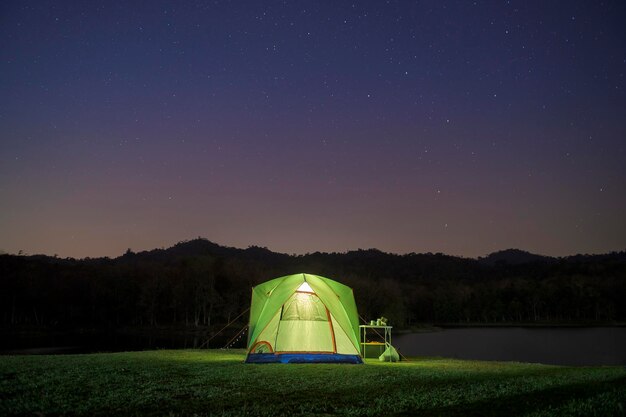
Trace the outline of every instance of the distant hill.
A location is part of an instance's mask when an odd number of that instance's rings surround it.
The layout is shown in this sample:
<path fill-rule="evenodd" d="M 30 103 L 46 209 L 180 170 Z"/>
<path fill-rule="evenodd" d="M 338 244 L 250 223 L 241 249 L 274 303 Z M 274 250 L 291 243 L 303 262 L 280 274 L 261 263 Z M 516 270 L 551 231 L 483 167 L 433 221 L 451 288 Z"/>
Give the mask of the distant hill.
<path fill-rule="evenodd" d="M 497 263 L 501 263 L 515 265 L 538 262 L 554 262 L 556 258 L 540 255 L 517 249 L 507 249 L 500 251 L 494 252 L 483 258 L 479 258 L 479 262 L 486 265 L 496 265 Z"/>
<path fill-rule="evenodd" d="M 148 261 L 163 261 L 202 256 L 232 257 L 254 259 L 266 259 L 270 258 L 273 260 L 289 258 L 289 255 L 273 252 L 266 248 L 255 246 L 251 246 L 246 249 L 237 248 L 220 245 L 203 238 L 197 238 L 192 240 L 180 242 L 169 248 L 165 249 L 156 249 L 134 253 L 130 249 L 123 255 L 114 259 L 114 261 L 131 261 L 135 260 Z"/>
<path fill-rule="evenodd" d="M 150 261 L 155 262 L 170 261 L 199 256 L 208 256 L 276 261 L 323 259 L 341 259 L 347 261 L 365 261 L 379 263 L 416 262 L 420 263 L 429 262 L 452 264 L 460 263 L 464 265 L 477 264 L 488 266 L 493 266 L 497 264 L 520 265 L 541 262 L 556 262 L 560 260 L 567 262 L 585 262 L 605 260 L 613 260 L 626 261 L 626 251 L 614 252 L 603 254 L 578 254 L 559 258 L 531 253 L 527 251 L 512 248 L 494 252 L 484 257 L 468 258 L 440 253 L 418 253 L 398 254 L 385 252 L 375 248 L 350 250 L 346 252 L 315 252 L 298 255 L 293 255 L 273 251 L 267 248 L 254 245 L 249 246 L 245 249 L 221 245 L 201 237 L 179 242 L 168 248 L 162 248 L 135 252 L 129 249 L 123 254 L 114 258 L 102 257 L 78 259 L 70 258 L 60 258 L 41 254 L 29 255 L 14 255 L 0 250 L 0 255 L 17 256 L 26 259 L 49 261 L 57 263 L 78 262 L 96 263 L 105 262 L 123 263 L 131 261 Z"/>

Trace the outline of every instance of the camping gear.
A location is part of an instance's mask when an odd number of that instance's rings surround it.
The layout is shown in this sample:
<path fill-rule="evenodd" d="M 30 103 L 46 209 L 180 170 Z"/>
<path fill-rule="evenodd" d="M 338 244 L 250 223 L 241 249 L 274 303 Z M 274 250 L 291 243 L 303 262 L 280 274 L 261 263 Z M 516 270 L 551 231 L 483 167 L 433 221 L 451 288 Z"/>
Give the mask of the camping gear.
<path fill-rule="evenodd" d="M 367 344 L 363 345 L 362 358 L 377 358 L 384 353 L 386 346 L 385 342 L 377 342 L 368 342 Z"/>
<path fill-rule="evenodd" d="M 391 346 L 391 336 L 392 326 L 382 325 L 373 325 L 360 325 L 359 329 L 361 353 L 363 358 L 377 358 L 383 353 L 386 347 Z M 372 340 L 368 335 L 368 331 L 372 332 L 377 336 L 379 340 Z M 381 319 L 372 322 L 379 323 Z M 378 331 L 381 330 L 382 334 Z"/>
<path fill-rule="evenodd" d="M 388 345 L 387 349 L 379 356 L 379 361 L 386 362 L 396 362 L 400 360 L 399 354 L 396 350 L 392 345 Z"/>
<path fill-rule="evenodd" d="M 327 278 L 311 274 L 299 273 L 278 278 L 253 287 L 248 336 L 248 354 L 245 363 L 318 363 L 363 363 L 359 349 L 359 334 L 358 315 L 352 289 L 340 283 Z"/>

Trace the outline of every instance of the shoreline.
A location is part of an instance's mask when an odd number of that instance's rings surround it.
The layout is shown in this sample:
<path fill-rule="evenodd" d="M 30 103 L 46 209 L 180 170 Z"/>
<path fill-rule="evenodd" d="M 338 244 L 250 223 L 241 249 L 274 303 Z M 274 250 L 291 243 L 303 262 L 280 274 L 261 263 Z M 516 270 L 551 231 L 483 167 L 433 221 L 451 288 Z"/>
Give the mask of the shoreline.
<path fill-rule="evenodd" d="M 201 326 L 195 327 L 173 326 L 169 325 L 152 327 L 142 326 L 128 326 L 116 328 L 112 327 L 52 327 L 28 326 L 0 327 L 0 335 L 11 336 L 31 337 L 76 334 L 124 334 L 135 335 L 208 336 L 218 331 L 224 325 L 217 325 L 213 327 Z M 513 322 L 491 323 L 447 323 L 421 323 L 406 327 L 393 327 L 393 333 L 407 333 L 459 328 L 615 328 L 626 327 L 626 322 Z M 230 326 L 225 330 L 236 331 L 246 324 L 238 323 Z"/>

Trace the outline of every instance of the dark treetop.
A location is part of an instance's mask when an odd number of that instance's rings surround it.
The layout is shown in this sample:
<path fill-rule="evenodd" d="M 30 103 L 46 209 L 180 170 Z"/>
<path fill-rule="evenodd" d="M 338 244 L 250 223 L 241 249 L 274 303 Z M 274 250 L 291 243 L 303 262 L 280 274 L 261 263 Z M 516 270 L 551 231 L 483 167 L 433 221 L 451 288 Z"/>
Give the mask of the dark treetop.
<path fill-rule="evenodd" d="M 298 256 L 276 253 L 260 247 L 241 249 L 221 246 L 204 239 L 196 239 L 167 248 L 135 253 L 129 250 L 124 255 L 114 259 L 104 258 L 77 260 L 38 256 L 0 255 L 0 325 L 16 329 L 33 326 L 57 327 L 190 326 L 221 327 L 249 307 L 252 286 L 273 278 L 299 272 L 315 273 L 337 280 L 353 288 L 360 315 L 367 318 L 386 316 L 396 328 L 422 323 L 543 323 L 598 324 L 626 322 L 626 252 L 590 256 L 582 255 L 565 258 L 550 258 L 513 250 L 502 251 L 477 260 L 437 254 L 417 254 L 395 255 L 372 249 L 338 253 L 315 253 Z M 244 314 L 235 330 L 243 326 L 248 316 Z"/>

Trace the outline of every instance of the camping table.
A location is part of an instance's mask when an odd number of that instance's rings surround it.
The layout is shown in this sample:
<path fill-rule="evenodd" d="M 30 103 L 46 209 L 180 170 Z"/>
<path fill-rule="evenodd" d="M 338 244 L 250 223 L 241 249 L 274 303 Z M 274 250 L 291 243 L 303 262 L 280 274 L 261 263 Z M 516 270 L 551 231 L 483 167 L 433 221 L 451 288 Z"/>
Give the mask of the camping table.
<path fill-rule="evenodd" d="M 375 345 L 375 343 L 367 343 L 366 335 L 368 329 L 379 329 L 384 330 L 384 338 L 385 350 L 391 346 L 391 332 L 392 326 L 372 325 L 359 325 L 361 340 L 361 354 L 365 359 L 365 345 Z M 389 360 L 392 361 L 390 354 L 389 356 Z M 376 332 L 377 333 L 380 335 L 380 333 Z"/>

